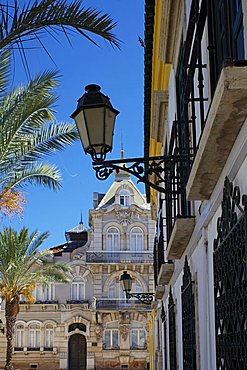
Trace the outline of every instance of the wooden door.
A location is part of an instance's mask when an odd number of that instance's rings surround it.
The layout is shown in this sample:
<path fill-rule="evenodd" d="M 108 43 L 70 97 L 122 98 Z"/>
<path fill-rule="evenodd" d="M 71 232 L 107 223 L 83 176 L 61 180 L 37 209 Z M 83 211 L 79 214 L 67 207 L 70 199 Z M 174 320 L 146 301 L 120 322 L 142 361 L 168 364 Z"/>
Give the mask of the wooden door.
<path fill-rule="evenodd" d="M 86 370 L 86 361 L 87 357 L 86 344 L 86 340 L 84 336 L 84 335 L 79 334 L 75 334 L 70 337 L 69 342 L 69 370 Z"/>

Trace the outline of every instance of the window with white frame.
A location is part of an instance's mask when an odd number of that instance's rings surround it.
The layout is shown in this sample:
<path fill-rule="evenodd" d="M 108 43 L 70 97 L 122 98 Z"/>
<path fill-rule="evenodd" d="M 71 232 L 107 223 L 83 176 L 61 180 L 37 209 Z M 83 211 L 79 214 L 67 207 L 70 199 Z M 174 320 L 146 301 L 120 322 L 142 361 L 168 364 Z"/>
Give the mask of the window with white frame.
<path fill-rule="evenodd" d="M 119 337 L 118 322 L 112 322 L 108 324 L 107 324 L 106 328 L 104 331 L 104 347 L 107 348 L 118 348 L 119 344 Z"/>
<path fill-rule="evenodd" d="M 43 299 L 43 288 L 42 284 L 37 284 L 35 287 L 34 292 L 33 290 L 33 295 L 36 301 L 42 301 Z"/>
<path fill-rule="evenodd" d="M 55 299 L 55 285 L 54 283 L 50 283 L 49 285 L 44 286 L 44 300 L 47 301 L 54 301 Z"/>
<path fill-rule="evenodd" d="M 72 283 L 71 286 L 71 300 L 79 301 L 80 300 L 84 300 L 85 298 L 85 280 L 82 278 L 74 278 Z"/>
<path fill-rule="evenodd" d="M 146 345 L 146 332 L 141 323 L 134 321 L 133 321 L 131 325 L 130 339 L 131 347 L 134 348 L 144 348 Z"/>
<path fill-rule="evenodd" d="M 120 249 L 120 236 L 118 228 L 112 227 L 107 230 L 106 239 L 106 251 L 110 252 L 119 251 Z"/>
<path fill-rule="evenodd" d="M 40 326 L 36 324 L 33 324 L 29 326 L 28 341 L 29 339 L 28 347 L 32 349 L 36 349 L 40 348 Z"/>
<path fill-rule="evenodd" d="M 53 325 L 49 324 L 50 325 L 46 325 L 45 330 L 45 346 L 43 347 L 48 348 L 53 348 L 53 346 L 54 330 Z"/>
<path fill-rule="evenodd" d="M 142 229 L 138 227 L 135 227 L 131 229 L 130 234 L 130 250 L 134 252 L 141 252 L 143 249 L 143 233 Z"/>
<path fill-rule="evenodd" d="M 22 349 L 24 346 L 24 326 L 20 324 L 18 324 L 16 325 L 15 334 L 15 348 Z"/>
<path fill-rule="evenodd" d="M 39 284 L 37 284 L 32 294 L 34 297 L 36 301 L 36 302 L 51 301 L 55 300 L 55 284 L 53 283 L 51 283 L 47 285 Z"/>
<path fill-rule="evenodd" d="M 129 206 L 130 204 L 130 195 L 128 191 L 126 190 L 122 190 L 119 195 L 119 201 L 120 205 L 125 206 Z"/>

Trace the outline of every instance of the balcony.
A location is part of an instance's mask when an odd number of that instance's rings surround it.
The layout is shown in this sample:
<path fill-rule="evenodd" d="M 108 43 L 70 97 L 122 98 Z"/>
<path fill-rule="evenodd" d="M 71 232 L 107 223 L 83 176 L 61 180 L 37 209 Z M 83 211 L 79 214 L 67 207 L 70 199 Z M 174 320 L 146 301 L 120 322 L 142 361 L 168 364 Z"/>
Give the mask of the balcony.
<path fill-rule="evenodd" d="M 77 304 L 89 305 L 89 301 L 87 300 L 66 300 L 66 303 L 69 304 L 74 304 L 79 305 Z"/>
<path fill-rule="evenodd" d="M 133 263 L 152 264 L 153 262 L 153 256 L 152 251 L 132 252 L 128 251 L 124 251 L 110 252 L 101 251 L 99 252 L 87 252 L 86 255 L 86 262 L 89 263 Z"/>
<path fill-rule="evenodd" d="M 167 258 L 170 260 L 180 259 L 182 256 L 185 250 L 193 232 L 195 223 L 195 218 L 193 217 L 189 217 L 191 218 L 177 218 L 170 238 L 167 249 Z"/>
<path fill-rule="evenodd" d="M 130 346 L 130 350 L 132 350 L 137 351 L 135 350 L 139 351 L 143 351 L 147 350 L 147 345 L 146 342 L 143 346 L 139 345 L 141 346 L 136 345 L 132 345 Z"/>
<path fill-rule="evenodd" d="M 160 266 L 159 273 L 157 278 L 157 282 L 155 290 L 155 295 L 156 299 L 162 299 L 163 295 L 165 291 L 166 285 L 168 285 L 170 281 L 174 271 L 174 266 L 173 262 L 169 261 L 165 262 L 163 262 Z"/>
<path fill-rule="evenodd" d="M 209 199 L 219 178 L 236 139 L 247 117 L 247 61 L 245 66 L 227 66 L 222 70 L 207 118 L 194 162 L 192 167 L 187 186 L 187 195 L 189 200 L 204 200 Z"/>
<path fill-rule="evenodd" d="M 131 299 L 130 300 L 118 299 L 105 298 L 103 299 L 97 299 L 96 304 L 96 309 L 99 310 L 120 310 L 118 311 L 125 310 L 151 310 L 152 301 L 150 304 L 144 304 L 137 300 Z"/>
<path fill-rule="evenodd" d="M 117 345 L 113 346 L 109 346 L 105 343 L 103 343 L 103 346 L 102 346 L 104 350 L 116 350 L 114 351 L 119 350 L 120 350 L 120 346 Z"/>

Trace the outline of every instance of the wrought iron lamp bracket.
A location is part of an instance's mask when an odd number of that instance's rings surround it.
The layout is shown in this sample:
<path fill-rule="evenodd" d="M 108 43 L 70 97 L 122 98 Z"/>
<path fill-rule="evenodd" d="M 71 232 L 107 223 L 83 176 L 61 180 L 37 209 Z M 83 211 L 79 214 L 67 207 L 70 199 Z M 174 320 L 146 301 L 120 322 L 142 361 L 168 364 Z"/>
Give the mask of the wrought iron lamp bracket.
<path fill-rule="evenodd" d="M 141 302 L 148 305 L 152 303 L 154 297 L 154 293 L 132 293 L 126 292 L 126 297 L 127 299 L 134 298 L 138 299 Z"/>
<path fill-rule="evenodd" d="M 121 170 L 128 173 L 138 179 L 137 183 L 141 182 L 148 185 L 158 191 L 167 194 L 178 193 L 183 191 L 186 182 L 186 178 L 191 161 L 191 157 L 188 155 L 174 155 L 170 156 L 156 156 L 144 158 L 116 159 L 116 160 L 99 162 L 95 161 L 93 163 L 93 168 L 96 173 L 96 177 L 100 180 L 106 180 L 115 170 L 118 174 Z"/>

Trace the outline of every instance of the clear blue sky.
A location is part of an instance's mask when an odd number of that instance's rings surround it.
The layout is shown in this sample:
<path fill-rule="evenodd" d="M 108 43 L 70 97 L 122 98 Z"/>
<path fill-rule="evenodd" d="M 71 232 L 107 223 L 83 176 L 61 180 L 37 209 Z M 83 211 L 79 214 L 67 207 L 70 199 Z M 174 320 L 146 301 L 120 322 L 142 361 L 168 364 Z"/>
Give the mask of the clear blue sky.
<path fill-rule="evenodd" d="M 95 7 L 109 13 L 114 20 L 118 22 L 115 32 L 123 42 L 121 51 L 115 50 L 102 39 L 95 37 L 101 47 L 99 49 L 81 36 L 72 36 L 72 48 L 64 37 L 60 38 L 62 45 L 46 38 L 46 44 L 62 76 L 60 80 L 61 84 L 57 91 L 59 98 L 56 115 L 59 120 L 68 121 L 71 113 L 75 110 L 77 100 L 84 92 L 84 87 L 90 83 L 98 83 L 102 88 L 102 92 L 109 96 L 114 107 L 120 111 L 116 124 L 113 152 L 107 158 L 120 158 L 121 129 L 123 132 L 123 138 L 126 157 L 132 157 L 143 156 L 143 98 L 144 72 L 144 50 L 138 41 L 139 36 L 143 38 L 144 28 L 144 0 L 84 0 L 85 5 Z M 40 187 L 29 186 L 25 188 L 27 203 L 23 217 L 19 219 L 16 217 L 11 220 L 11 225 L 16 229 L 26 226 L 31 230 L 50 231 L 50 238 L 45 242 L 44 247 L 50 247 L 64 242 L 64 232 L 79 224 L 81 211 L 84 223 L 88 226 L 88 213 L 92 205 L 93 191 L 105 193 L 114 179 L 113 175 L 106 182 L 97 180 L 91 165 L 91 157 L 84 155 L 80 142 L 48 159 L 54 162 L 60 167 L 63 178 L 63 186 L 59 193 Z M 44 51 L 32 50 L 27 54 L 32 75 L 46 69 L 52 69 L 56 68 Z M 20 61 L 16 55 L 14 83 L 26 82 L 27 78 Z M 10 223 L 5 219 L 1 219 L 2 223 L 6 225 Z M 139 186 L 140 190 L 144 193 L 144 186 Z"/>

